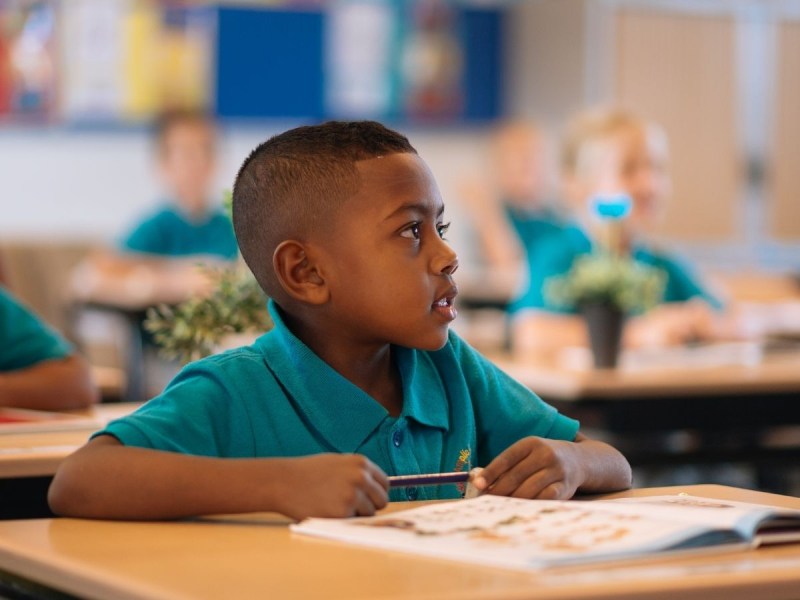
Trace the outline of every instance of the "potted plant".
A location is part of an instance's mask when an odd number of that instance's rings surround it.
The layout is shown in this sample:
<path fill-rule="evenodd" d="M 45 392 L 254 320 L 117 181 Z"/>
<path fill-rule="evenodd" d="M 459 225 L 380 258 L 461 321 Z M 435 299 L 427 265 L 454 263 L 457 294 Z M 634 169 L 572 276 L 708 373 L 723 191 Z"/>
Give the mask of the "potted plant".
<path fill-rule="evenodd" d="M 595 367 L 600 368 L 613 368 L 617 364 L 625 319 L 629 315 L 643 313 L 657 304 L 662 296 L 665 284 L 665 276 L 662 271 L 624 255 L 607 252 L 599 252 L 578 257 L 567 274 L 550 278 L 545 284 L 544 294 L 548 301 L 556 306 L 572 310 L 576 309 L 585 316 Z"/>
<path fill-rule="evenodd" d="M 144 326 L 152 335 L 162 354 L 167 358 L 179 360 L 184 363 L 204 357 L 222 349 L 240 344 L 231 342 L 232 338 L 239 340 L 244 336 L 249 340 L 271 328 L 272 324 L 267 308 L 267 299 L 250 272 L 242 264 L 218 269 L 209 269 L 210 276 L 216 280 L 213 292 L 207 296 L 191 298 L 174 306 L 161 305 L 148 310 Z"/>

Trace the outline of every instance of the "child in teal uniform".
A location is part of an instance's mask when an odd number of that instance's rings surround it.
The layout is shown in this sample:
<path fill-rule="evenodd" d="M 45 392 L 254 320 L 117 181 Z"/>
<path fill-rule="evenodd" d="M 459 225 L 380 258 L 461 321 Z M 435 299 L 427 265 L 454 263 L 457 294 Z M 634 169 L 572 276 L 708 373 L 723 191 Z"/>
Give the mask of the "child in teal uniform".
<path fill-rule="evenodd" d="M 469 210 L 476 236 L 481 248 L 481 258 L 487 270 L 481 274 L 479 285 L 483 287 L 488 276 L 493 284 L 502 284 L 503 280 L 514 282 L 514 288 L 506 293 L 512 294 L 517 290 L 528 261 L 538 253 L 538 249 L 552 233 L 560 231 L 564 217 L 548 199 L 550 175 L 550 143 L 544 132 L 533 122 L 522 120 L 509 120 L 498 125 L 492 133 L 490 144 L 490 173 L 486 182 L 465 178 L 461 185 L 460 194 Z"/>
<path fill-rule="evenodd" d="M 137 225 L 121 243 L 121 251 L 169 257 L 206 255 L 230 261 L 237 257 L 238 249 L 231 222 L 221 209 L 212 205 L 208 196 L 215 170 L 216 136 L 214 124 L 202 113 L 176 111 L 164 115 L 157 124 L 156 133 L 159 173 L 172 197 L 170 201 Z"/>
<path fill-rule="evenodd" d="M 582 320 L 573 312 L 552 305 L 544 295 L 546 280 L 570 271 L 576 258 L 593 251 L 596 234 L 587 201 L 596 194 L 623 192 L 632 198 L 632 211 L 626 222 L 626 246 L 635 259 L 659 268 L 666 274 L 666 285 L 661 305 L 644 315 L 631 319 L 625 331 L 624 344 L 628 347 L 675 344 L 706 339 L 720 334 L 725 326 L 717 312 L 723 304 L 707 289 L 689 266 L 670 252 L 656 247 L 648 238 L 659 217 L 670 186 L 666 163 L 667 157 L 666 139 L 659 128 L 622 109 L 584 112 L 571 122 L 565 139 L 562 160 L 566 197 L 574 210 L 575 220 L 556 235 L 549 236 L 530 259 L 527 290 L 513 303 L 513 347 L 520 353 L 550 351 L 561 347 L 587 345 L 586 332 Z"/>
<path fill-rule="evenodd" d="M 160 117 L 155 129 L 158 174 L 169 196 L 169 201 L 140 222 L 124 237 L 116 251 L 103 251 L 95 253 L 77 269 L 73 283 L 76 299 L 116 306 L 140 308 L 163 302 L 176 303 L 194 295 L 202 295 L 208 292 L 211 284 L 206 272 L 198 268 L 198 263 L 216 263 L 237 260 L 238 249 L 232 224 L 221 208 L 213 204 L 210 194 L 216 169 L 216 131 L 214 123 L 205 114 L 192 111 L 172 111 Z"/>
<path fill-rule="evenodd" d="M 98 393 L 93 383 L 86 363 L 60 335 L 46 325 L 0 285 L 0 406 L 10 406 L 22 408 L 52 410 L 82 408 L 97 401 Z"/>
<path fill-rule="evenodd" d="M 577 422 L 561 415 L 482 357 L 447 329 L 455 314 L 457 256 L 445 241 L 444 205 L 430 171 L 405 137 L 374 122 L 332 122 L 290 130 L 258 146 L 244 162 L 234 186 L 234 224 L 243 256 L 268 296 L 275 328 L 250 345 L 187 365 L 163 393 L 131 416 L 112 423 L 61 465 L 50 491 L 51 507 L 63 515 L 105 518 L 174 518 L 201 514 L 273 510 L 293 517 L 367 515 L 384 506 L 389 498 L 387 475 L 486 468 L 474 484 L 493 493 L 534 498 L 569 498 L 577 491 L 594 492 L 628 488 L 632 474 L 626 460 L 612 447 L 581 435 Z M 459 489 L 453 485 L 392 490 L 391 499 L 458 497 Z"/>

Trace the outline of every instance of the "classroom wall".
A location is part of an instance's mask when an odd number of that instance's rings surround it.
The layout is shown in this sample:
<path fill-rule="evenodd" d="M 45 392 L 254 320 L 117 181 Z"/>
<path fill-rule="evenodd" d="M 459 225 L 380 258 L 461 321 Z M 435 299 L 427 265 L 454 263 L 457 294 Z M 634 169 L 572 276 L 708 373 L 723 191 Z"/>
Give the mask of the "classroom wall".
<path fill-rule="evenodd" d="M 150 159 L 149 136 L 144 129 L 81 131 L 59 128 L 0 127 L 0 238 L 38 237 L 93 238 L 105 241 L 116 239 L 137 216 L 153 207 L 160 195 Z M 537 117 L 556 131 L 567 116 L 582 105 L 606 99 L 614 90 L 614 37 L 604 30 L 603 19 L 634 4 L 623 0 L 533 0 L 510 4 L 507 57 L 508 72 L 506 93 L 508 114 Z M 474 126 L 469 128 L 410 128 L 406 130 L 430 164 L 438 180 L 454 222 L 450 238 L 463 257 L 466 269 L 474 252 L 469 223 L 459 208 L 456 183 L 463 173 L 479 173 L 485 160 L 486 129 Z M 766 218 L 765 190 L 750 188 L 746 197 L 740 233 L 728 242 L 706 242 L 675 237 L 685 254 L 707 265 L 734 268 L 742 267 L 797 268 L 800 263 L 798 240 L 783 232 L 782 240 L 773 239 L 757 223 Z M 218 189 L 229 188 L 239 163 L 259 141 L 288 125 L 264 123 L 247 127 L 242 125 L 224 130 Z M 691 2 L 663 3 L 652 0 L 643 3 L 656 10 L 678 6 L 690 7 Z M 704 5 L 725 5 L 711 0 Z M 742 195 L 729 200 L 742 203 Z M 784 163 L 791 162 L 782 151 Z M 788 183 L 780 189 L 793 189 Z"/>
<path fill-rule="evenodd" d="M 163 195 L 156 177 L 148 132 L 144 130 L 81 132 L 62 130 L 33 132 L 21 130 L 0 133 L 0 166 L 2 186 L 2 216 L 0 220 L 0 238 L 7 240 L 28 238 L 73 240 L 84 239 L 113 243 L 140 214 L 152 209 Z M 481 128 L 442 130 L 408 129 L 407 133 L 436 176 L 454 223 L 451 236 L 467 256 L 471 250 L 466 218 L 458 208 L 456 183 L 460 174 L 479 170 L 484 160 L 486 132 Z M 239 165 L 254 147 L 269 136 L 289 126 L 277 124 L 270 126 L 223 128 L 217 188 L 221 191 L 231 186 Z"/>

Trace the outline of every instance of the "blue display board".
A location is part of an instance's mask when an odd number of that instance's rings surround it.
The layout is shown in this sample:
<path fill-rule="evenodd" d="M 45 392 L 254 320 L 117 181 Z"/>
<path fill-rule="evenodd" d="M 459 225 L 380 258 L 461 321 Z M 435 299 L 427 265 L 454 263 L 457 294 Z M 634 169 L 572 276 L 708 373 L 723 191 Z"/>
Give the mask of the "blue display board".
<path fill-rule="evenodd" d="M 362 8 L 372 11 L 373 24 L 392 22 L 391 29 L 381 29 L 381 38 L 376 38 L 368 20 L 355 16 L 361 25 L 337 36 L 331 28 L 342 24 L 330 8 L 298 9 L 219 7 L 215 59 L 215 111 L 221 118 L 284 118 L 310 120 L 329 118 L 378 118 L 396 121 L 455 123 L 491 120 L 501 115 L 503 110 L 504 12 L 498 8 L 475 8 L 446 4 L 446 14 L 423 11 L 425 3 L 389 2 L 379 5 L 389 18 L 380 21 L 374 12 L 376 4 L 362 3 Z M 372 98 L 370 114 L 359 114 L 358 109 L 342 110 L 340 104 L 332 103 L 329 85 L 336 85 L 341 98 L 342 87 L 348 84 L 348 68 L 355 85 L 384 85 L 386 89 L 362 90 L 362 98 Z M 382 69 L 385 73 L 356 81 L 359 68 Z M 353 46 L 338 52 L 331 47 L 332 40 Z M 344 65 L 332 63 L 331 56 L 338 60 L 354 60 L 356 64 Z M 383 52 L 387 55 L 379 60 L 367 54 Z M 355 2 L 345 6 L 352 12 Z M 449 87 L 436 85 L 447 80 Z M 366 36 L 361 42 L 352 38 Z"/>
<path fill-rule="evenodd" d="M 323 68 L 323 45 L 324 13 L 317 11 L 291 11 L 225 7 L 218 10 L 216 56 L 215 111 L 221 117 L 249 118 L 254 117 L 269 117 L 317 119 L 325 115 L 323 103 L 325 80 Z"/>

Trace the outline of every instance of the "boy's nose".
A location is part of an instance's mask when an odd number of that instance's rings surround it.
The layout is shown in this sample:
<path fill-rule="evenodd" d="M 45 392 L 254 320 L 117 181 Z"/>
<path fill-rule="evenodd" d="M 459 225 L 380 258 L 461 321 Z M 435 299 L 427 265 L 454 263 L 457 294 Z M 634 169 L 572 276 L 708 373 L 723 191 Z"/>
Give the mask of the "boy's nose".
<path fill-rule="evenodd" d="M 450 247 L 445 245 L 446 251 L 437 260 L 434 265 L 434 272 L 438 274 L 451 275 L 456 271 L 459 265 L 458 255 Z"/>

